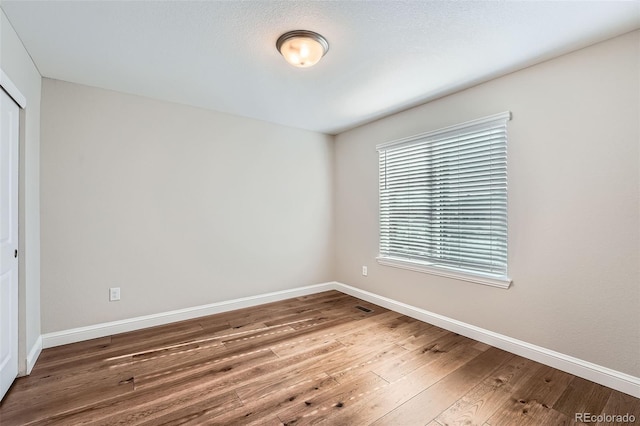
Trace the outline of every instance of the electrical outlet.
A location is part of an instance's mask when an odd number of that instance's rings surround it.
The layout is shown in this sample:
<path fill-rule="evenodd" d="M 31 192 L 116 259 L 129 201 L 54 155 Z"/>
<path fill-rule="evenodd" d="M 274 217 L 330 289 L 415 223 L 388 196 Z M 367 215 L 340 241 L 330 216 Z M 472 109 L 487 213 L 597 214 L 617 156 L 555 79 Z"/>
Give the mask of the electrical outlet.
<path fill-rule="evenodd" d="M 120 288 L 119 287 L 109 288 L 109 300 L 112 301 L 119 301 L 121 297 L 120 290 Z"/>
<path fill-rule="evenodd" d="M 368 274 L 368 270 L 367 266 L 362 266 L 362 274 L 363 276 L 367 276 Z"/>

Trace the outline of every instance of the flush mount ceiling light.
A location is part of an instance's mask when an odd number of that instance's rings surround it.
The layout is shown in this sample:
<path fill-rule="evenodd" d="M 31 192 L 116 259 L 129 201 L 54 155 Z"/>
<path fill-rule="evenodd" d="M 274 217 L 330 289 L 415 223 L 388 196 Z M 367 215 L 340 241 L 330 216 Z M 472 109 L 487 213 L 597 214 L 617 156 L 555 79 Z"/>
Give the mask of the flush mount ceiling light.
<path fill-rule="evenodd" d="M 311 31 L 301 30 L 294 30 L 286 33 L 280 36 L 276 42 L 276 46 L 278 50 L 289 63 L 297 67 L 309 67 L 315 64 L 325 55 L 329 48 L 327 40 L 321 35 Z"/>

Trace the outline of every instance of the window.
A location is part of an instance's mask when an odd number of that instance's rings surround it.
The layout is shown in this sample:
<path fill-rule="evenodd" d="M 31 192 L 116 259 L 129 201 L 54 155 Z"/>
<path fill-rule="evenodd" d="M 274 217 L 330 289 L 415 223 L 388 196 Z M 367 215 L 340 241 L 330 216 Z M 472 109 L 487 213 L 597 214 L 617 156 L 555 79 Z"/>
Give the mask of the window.
<path fill-rule="evenodd" d="M 511 282 L 507 275 L 507 122 L 511 116 L 510 111 L 458 125 L 400 140 L 378 145 L 379 159 L 380 221 L 380 249 L 378 263 L 507 288 Z"/>

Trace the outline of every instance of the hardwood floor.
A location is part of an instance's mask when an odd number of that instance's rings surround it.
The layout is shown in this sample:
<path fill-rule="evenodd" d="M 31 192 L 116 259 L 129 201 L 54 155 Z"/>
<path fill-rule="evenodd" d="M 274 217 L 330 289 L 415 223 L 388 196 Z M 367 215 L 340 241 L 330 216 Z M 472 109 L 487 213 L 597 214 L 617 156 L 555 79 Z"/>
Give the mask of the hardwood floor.
<path fill-rule="evenodd" d="M 575 413 L 631 414 L 640 423 L 640 400 L 591 382 L 343 294 L 332 291 L 169 325 L 44 350 L 31 375 L 17 380 L 0 406 L 0 425 L 56 424 L 153 425 L 163 424 L 278 425 L 326 424 L 331 425 L 541 425 L 574 424 Z M 357 305 L 373 310 L 364 313 Z"/>

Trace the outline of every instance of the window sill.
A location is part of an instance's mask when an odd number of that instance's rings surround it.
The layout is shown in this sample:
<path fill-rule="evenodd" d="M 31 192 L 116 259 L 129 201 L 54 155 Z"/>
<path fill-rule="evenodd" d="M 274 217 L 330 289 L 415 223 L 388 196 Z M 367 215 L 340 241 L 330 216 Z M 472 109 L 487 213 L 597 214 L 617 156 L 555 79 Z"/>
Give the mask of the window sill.
<path fill-rule="evenodd" d="M 512 280 L 508 278 L 498 278 L 480 275 L 453 270 L 442 267 L 438 267 L 416 262 L 395 258 L 378 256 L 376 261 L 382 265 L 387 266 L 440 276 L 486 285 L 499 288 L 506 289 L 510 287 Z"/>

